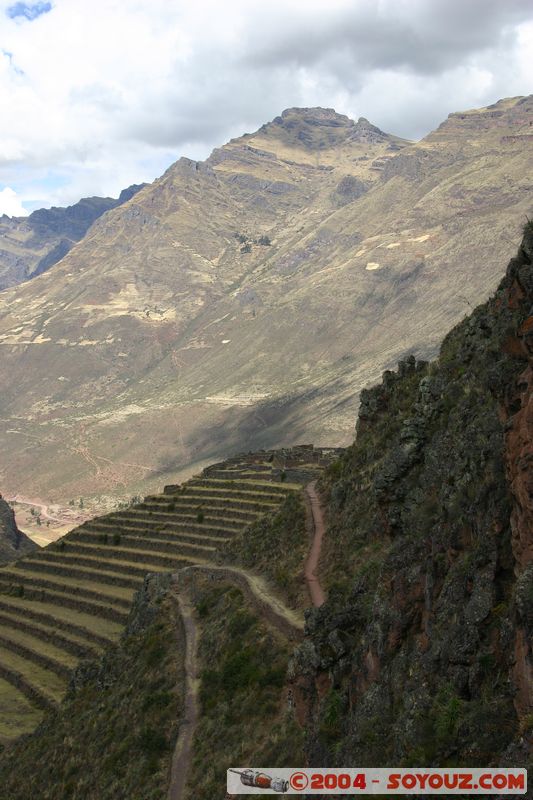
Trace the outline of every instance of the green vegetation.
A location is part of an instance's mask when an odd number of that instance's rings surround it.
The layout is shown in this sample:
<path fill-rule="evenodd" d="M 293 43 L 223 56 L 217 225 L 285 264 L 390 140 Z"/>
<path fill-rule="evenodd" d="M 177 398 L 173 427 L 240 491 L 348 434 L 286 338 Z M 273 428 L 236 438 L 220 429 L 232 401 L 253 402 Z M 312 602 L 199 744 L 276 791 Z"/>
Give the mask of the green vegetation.
<path fill-rule="evenodd" d="M 223 562 L 239 564 L 268 577 L 269 579 L 292 606 L 308 606 L 308 600 L 303 573 L 304 560 L 309 548 L 309 538 L 306 528 L 305 508 L 300 495 L 291 492 L 284 501 L 275 515 L 266 516 L 253 524 L 244 532 L 230 540 L 220 551 Z"/>
<path fill-rule="evenodd" d="M 339 691 L 335 689 L 331 689 L 322 704 L 322 710 L 320 726 L 320 738 L 330 745 L 333 745 L 341 739 L 341 732 L 343 705 L 343 698 Z"/>
<path fill-rule="evenodd" d="M 201 685 L 200 690 L 201 715 L 194 742 L 192 767 L 188 782 L 187 799 L 217 797 L 225 783 L 227 766 L 240 764 L 290 766 L 304 763 L 303 741 L 304 733 L 295 721 L 293 711 L 289 709 L 284 684 L 290 648 L 287 642 L 250 611 L 240 591 L 229 585 L 213 587 L 206 582 L 197 591 L 196 608 L 201 620 L 201 635 L 199 651 Z"/>

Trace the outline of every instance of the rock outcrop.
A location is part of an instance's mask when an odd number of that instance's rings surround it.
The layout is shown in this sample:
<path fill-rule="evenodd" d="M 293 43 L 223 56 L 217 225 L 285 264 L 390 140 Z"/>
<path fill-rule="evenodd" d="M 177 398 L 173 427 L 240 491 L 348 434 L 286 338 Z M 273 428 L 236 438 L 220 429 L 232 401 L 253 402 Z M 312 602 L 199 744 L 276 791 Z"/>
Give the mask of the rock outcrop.
<path fill-rule="evenodd" d="M 0 494 L 0 565 L 21 557 L 33 550 L 38 549 L 38 545 L 33 542 L 29 537 L 18 529 L 13 511 L 9 505 Z"/>

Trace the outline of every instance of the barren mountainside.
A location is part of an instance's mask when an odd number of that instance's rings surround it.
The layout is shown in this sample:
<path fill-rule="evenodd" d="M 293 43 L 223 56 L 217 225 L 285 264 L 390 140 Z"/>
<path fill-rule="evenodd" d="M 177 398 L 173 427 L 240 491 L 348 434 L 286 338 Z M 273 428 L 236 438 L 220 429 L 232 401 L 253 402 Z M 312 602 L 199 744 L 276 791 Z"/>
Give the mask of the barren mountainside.
<path fill-rule="evenodd" d="M 436 131 L 414 144 L 383 132 L 364 119 L 355 122 L 328 109 L 290 109 L 266 125 L 215 150 L 205 163 L 179 159 L 160 179 L 96 221 L 86 236 L 46 274 L 0 294 L 0 368 L 5 380 L 0 409 L 6 422 L 0 444 L 11 469 L 1 474 L 6 490 L 62 501 L 82 495 L 136 494 L 231 452 L 305 441 L 341 445 L 350 442 L 359 391 L 408 352 L 431 357 L 444 333 L 493 290 L 531 205 L 532 97 L 505 99 L 491 107 L 451 115 Z"/>

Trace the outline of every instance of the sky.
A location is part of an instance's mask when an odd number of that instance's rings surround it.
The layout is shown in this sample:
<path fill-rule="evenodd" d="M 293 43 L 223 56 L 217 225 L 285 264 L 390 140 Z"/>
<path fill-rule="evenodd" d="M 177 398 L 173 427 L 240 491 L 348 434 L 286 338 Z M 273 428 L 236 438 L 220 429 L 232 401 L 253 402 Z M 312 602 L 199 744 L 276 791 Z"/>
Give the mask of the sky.
<path fill-rule="evenodd" d="M 267 0 L 193 0 L 0 0 L 0 214 L 23 215 L 36 208 L 70 204 L 87 195 L 115 196 L 129 184 L 153 180 L 181 155 L 200 160 L 230 138 L 252 131 L 292 106 L 325 106 L 356 119 L 362 115 L 386 131 L 411 139 L 421 139 L 452 112 L 487 105 L 501 98 L 533 93 L 533 3 L 529 0 Z"/>

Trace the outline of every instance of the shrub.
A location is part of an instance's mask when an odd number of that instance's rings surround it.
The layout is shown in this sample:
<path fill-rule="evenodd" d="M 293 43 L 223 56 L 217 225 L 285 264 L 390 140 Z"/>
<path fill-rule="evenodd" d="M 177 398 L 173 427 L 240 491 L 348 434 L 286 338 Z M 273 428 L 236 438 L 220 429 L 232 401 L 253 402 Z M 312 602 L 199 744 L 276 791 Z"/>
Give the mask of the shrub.
<path fill-rule="evenodd" d="M 148 694 L 145 698 L 142 705 L 142 711 L 145 712 L 150 709 L 161 709 L 166 707 L 173 702 L 173 696 L 171 692 L 167 691 L 161 691 Z"/>
<path fill-rule="evenodd" d="M 138 743 L 143 751 L 149 754 L 161 754 L 168 749 L 168 743 L 166 737 L 158 731 L 152 728 L 147 727 L 142 730 L 139 736 Z"/>

